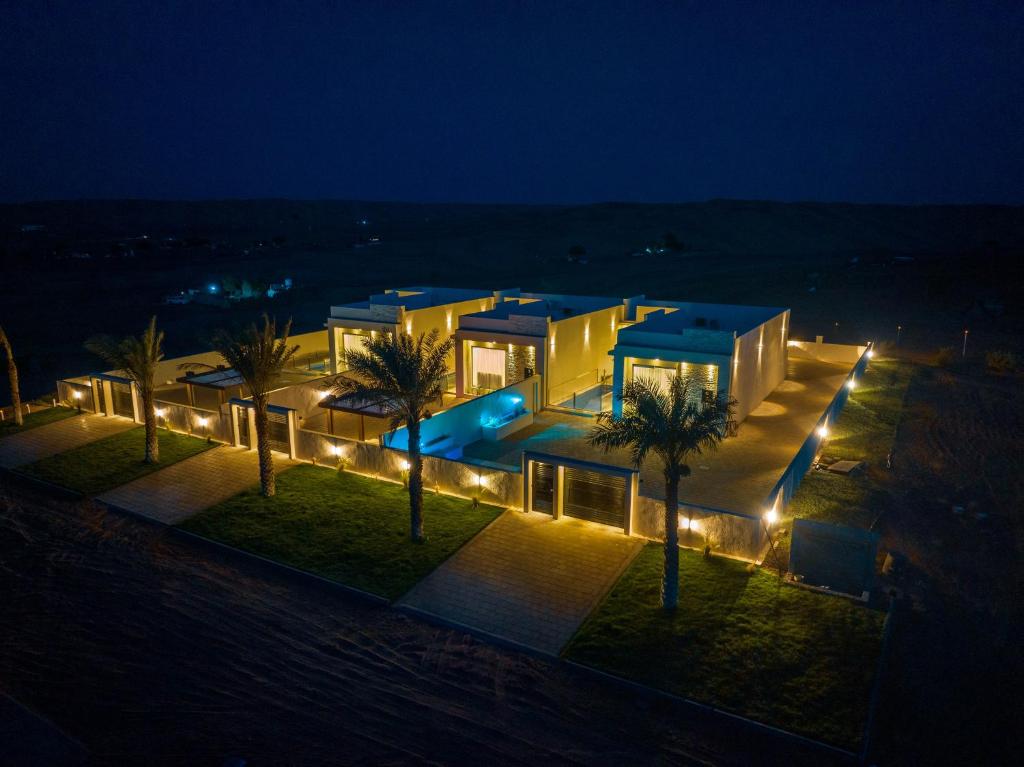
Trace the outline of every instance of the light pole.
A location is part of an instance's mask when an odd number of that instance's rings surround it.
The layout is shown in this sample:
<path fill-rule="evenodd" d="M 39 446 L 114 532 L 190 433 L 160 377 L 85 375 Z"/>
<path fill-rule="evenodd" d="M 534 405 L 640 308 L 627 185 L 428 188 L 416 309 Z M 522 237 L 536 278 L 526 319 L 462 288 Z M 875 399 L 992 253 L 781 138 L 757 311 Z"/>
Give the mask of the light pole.
<path fill-rule="evenodd" d="M 962 359 L 965 359 L 966 355 L 966 348 L 969 331 L 967 328 L 963 332 L 963 340 L 962 355 Z"/>
<path fill-rule="evenodd" d="M 900 337 L 902 329 L 902 325 L 898 324 L 897 329 L 896 345 L 899 346 L 900 341 Z"/>

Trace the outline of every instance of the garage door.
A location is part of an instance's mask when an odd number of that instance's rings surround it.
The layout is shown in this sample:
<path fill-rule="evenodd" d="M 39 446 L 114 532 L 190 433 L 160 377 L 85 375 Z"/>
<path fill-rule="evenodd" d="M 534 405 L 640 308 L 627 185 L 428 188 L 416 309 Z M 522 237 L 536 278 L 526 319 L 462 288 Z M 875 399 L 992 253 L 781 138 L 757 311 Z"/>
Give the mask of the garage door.
<path fill-rule="evenodd" d="M 288 418 L 286 414 L 277 412 L 269 411 L 268 416 L 269 427 L 268 439 L 271 449 L 286 454 L 290 453 L 290 444 L 288 424 Z"/>
<path fill-rule="evenodd" d="M 130 385 L 126 383 L 111 382 L 113 411 L 117 415 L 129 418 L 134 418 L 134 410 Z"/>
<path fill-rule="evenodd" d="M 567 467 L 564 472 L 565 482 L 564 510 L 565 515 L 625 529 L 626 490 L 626 477 L 597 472 Z"/>

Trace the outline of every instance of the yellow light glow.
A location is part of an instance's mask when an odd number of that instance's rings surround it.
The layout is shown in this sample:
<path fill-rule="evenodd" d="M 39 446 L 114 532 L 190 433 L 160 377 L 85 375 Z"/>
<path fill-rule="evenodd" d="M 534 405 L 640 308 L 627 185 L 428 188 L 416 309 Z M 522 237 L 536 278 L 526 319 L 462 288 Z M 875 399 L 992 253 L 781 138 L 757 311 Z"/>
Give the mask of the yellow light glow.
<path fill-rule="evenodd" d="M 680 528 L 693 532 L 700 532 L 700 520 L 692 519 L 693 518 L 684 517 L 680 519 Z"/>
<path fill-rule="evenodd" d="M 321 390 L 317 392 L 317 398 L 322 401 L 330 395 L 330 390 Z"/>
<path fill-rule="evenodd" d="M 330 448 L 330 453 L 335 456 L 340 456 L 342 453 L 342 448 L 338 445 L 331 445 Z"/>
<path fill-rule="evenodd" d="M 205 427 L 208 423 L 209 418 L 205 417 L 199 417 L 197 420 L 198 424 Z"/>
<path fill-rule="evenodd" d="M 767 524 L 771 525 L 777 522 L 778 518 L 778 513 L 774 508 L 769 510 L 764 514 L 764 518 Z"/>
<path fill-rule="evenodd" d="M 411 320 L 407 320 L 405 324 L 406 333 L 409 335 L 413 334 L 412 333 L 412 324 Z"/>
<path fill-rule="evenodd" d="M 817 433 L 819 437 L 823 438 L 827 438 L 829 434 L 829 430 L 826 426 L 822 426 L 817 429 Z"/>
<path fill-rule="evenodd" d="M 73 398 L 76 399 L 81 399 L 82 397 L 82 392 L 78 391 L 79 390 L 74 390 L 72 393 Z"/>
<path fill-rule="evenodd" d="M 550 351 L 554 353 L 556 346 L 556 341 L 554 336 L 552 336 L 550 340 Z"/>
<path fill-rule="evenodd" d="M 584 331 L 584 345 L 589 344 L 590 334 L 590 323 L 588 319 L 585 324 Z"/>
<path fill-rule="evenodd" d="M 868 349 L 866 353 L 866 357 L 871 360 L 875 355 L 874 350 L 872 349 Z"/>
<path fill-rule="evenodd" d="M 406 459 L 405 461 L 404 459 L 400 461 L 400 467 L 402 471 L 406 471 L 410 469 L 410 464 Z"/>
<path fill-rule="evenodd" d="M 154 415 L 159 418 L 163 417 L 164 416 L 166 411 L 164 409 L 160 408 L 154 408 Z"/>
<path fill-rule="evenodd" d="M 446 314 L 446 327 L 448 332 L 451 332 L 452 328 L 452 311 L 447 309 Z"/>
<path fill-rule="evenodd" d="M 856 384 L 855 380 L 851 378 L 847 381 L 846 386 L 851 391 L 855 389 L 856 388 Z"/>

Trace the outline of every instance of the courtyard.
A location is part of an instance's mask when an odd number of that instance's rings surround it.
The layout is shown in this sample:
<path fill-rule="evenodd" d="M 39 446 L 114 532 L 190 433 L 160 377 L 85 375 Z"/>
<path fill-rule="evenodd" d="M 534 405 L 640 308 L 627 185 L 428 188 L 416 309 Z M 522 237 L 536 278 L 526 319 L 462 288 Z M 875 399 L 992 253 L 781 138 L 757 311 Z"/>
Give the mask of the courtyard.
<path fill-rule="evenodd" d="M 692 474 L 680 484 L 680 503 L 747 513 L 759 513 L 761 506 L 843 384 L 851 366 L 808 359 L 789 358 L 786 379 L 743 422 L 736 437 L 725 439 L 714 453 L 695 457 L 691 462 Z M 466 446 L 462 453 L 469 460 L 482 460 L 518 469 L 522 451 L 544 453 L 625 467 L 632 465 L 626 450 L 605 453 L 591 446 L 586 438 L 596 422 L 593 417 L 545 409 L 537 414 L 533 424 L 499 441 L 479 441 Z M 653 457 L 640 469 L 640 495 L 661 500 L 664 496 L 661 467 Z"/>

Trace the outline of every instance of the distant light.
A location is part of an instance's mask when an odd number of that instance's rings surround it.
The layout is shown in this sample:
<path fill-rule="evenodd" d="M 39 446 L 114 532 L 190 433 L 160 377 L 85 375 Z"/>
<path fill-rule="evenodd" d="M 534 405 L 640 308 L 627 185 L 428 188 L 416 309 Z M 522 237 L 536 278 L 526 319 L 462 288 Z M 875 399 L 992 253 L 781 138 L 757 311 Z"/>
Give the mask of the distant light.
<path fill-rule="evenodd" d="M 216 293 L 218 289 L 217 285 L 211 283 L 208 287 L 209 292 L 212 294 Z"/>
<path fill-rule="evenodd" d="M 856 388 L 856 384 L 855 380 L 851 378 L 846 383 L 846 387 L 851 391 L 855 389 Z"/>
<path fill-rule="evenodd" d="M 778 512 L 773 508 L 764 513 L 764 518 L 768 525 L 771 525 L 778 521 Z"/>
<path fill-rule="evenodd" d="M 826 426 L 822 426 L 817 429 L 817 433 L 819 437 L 824 438 L 828 437 L 829 431 Z"/>

